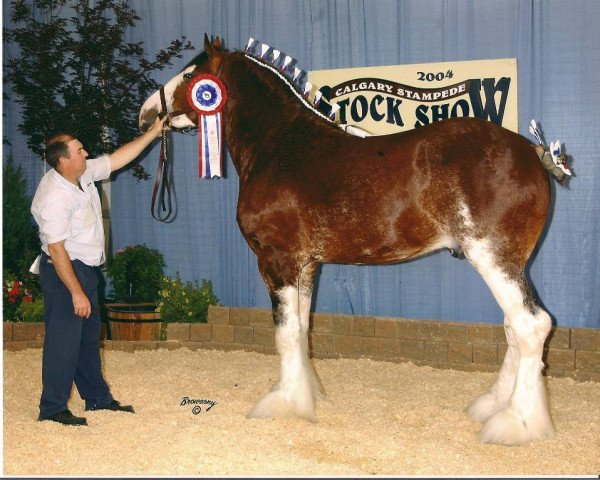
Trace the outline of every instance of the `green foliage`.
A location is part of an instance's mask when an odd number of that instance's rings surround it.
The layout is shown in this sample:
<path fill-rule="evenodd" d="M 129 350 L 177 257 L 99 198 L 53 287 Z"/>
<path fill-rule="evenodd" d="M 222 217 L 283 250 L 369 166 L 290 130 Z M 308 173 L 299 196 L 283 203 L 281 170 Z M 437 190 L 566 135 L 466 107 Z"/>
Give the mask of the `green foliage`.
<path fill-rule="evenodd" d="M 193 282 L 182 282 L 178 272 L 175 278 L 164 276 L 162 280 L 162 284 L 160 292 L 160 299 L 157 310 L 161 314 L 161 318 L 165 323 L 178 322 L 183 322 L 206 323 L 208 315 L 208 306 L 218 304 L 218 298 L 214 295 L 211 282 L 203 279 L 200 286 L 197 280 Z"/>
<path fill-rule="evenodd" d="M 17 274 L 23 270 L 22 260 L 26 251 L 38 252 L 40 247 L 37 232 L 30 211 L 31 199 L 27 194 L 28 184 L 21 166 L 14 166 L 12 154 L 9 154 L 3 168 L 3 226 L 3 269 Z"/>
<path fill-rule="evenodd" d="M 131 245 L 117 251 L 116 255 L 111 260 L 105 271 L 111 282 L 113 290 L 111 296 L 118 302 L 157 302 L 163 275 L 163 270 L 165 265 L 163 255 L 157 250 L 144 245 Z"/>
<path fill-rule="evenodd" d="M 31 302 L 22 302 L 17 309 L 16 314 L 14 321 L 31 322 L 40 322 L 44 321 L 44 302 L 42 297 L 38 297 L 37 299 Z"/>
<path fill-rule="evenodd" d="M 171 66 L 173 59 L 182 57 L 181 52 L 195 48 L 183 38 L 172 41 L 168 47 L 157 52 L 153 60 L 147 60 L 142 42 L 126 42 L 130 31 L 140 19 L 135 11 L 121 0 L 11 0 L 11 17 L 14 27 L 4 30 L 5 50 L 5 82 L 9 84 L 23 110 L 22 121 L 17 128 L 27 137 L 28 147 L 43 159 L 43 144 L 46 138 L 58 132 L 72 132 L 92 154 L 109 153 L 138 135 L 137 116 L 140 105 L 159 86 L 150 76 L 151 72 Z M 147 179 L 148 175 L 140 164 L 133 164 L 134 176 Z M 10 46 L 18 47 L 18 57 L 10 50 Z"/>
<path fill-rule="evenodd" d="M 3 313 L 3 319 L 7 321 L 18 320 L 17 311 L 22 303 L 32 302 L 40 293 L 39 276 L 29 273 L 29 267 L 40 251 L 39 239 L 30 213 L 31 199 L 27 194 L 27 182 L 21 167 L 13 164 L 12 154 L 9 154 L 3 168 Z"/>

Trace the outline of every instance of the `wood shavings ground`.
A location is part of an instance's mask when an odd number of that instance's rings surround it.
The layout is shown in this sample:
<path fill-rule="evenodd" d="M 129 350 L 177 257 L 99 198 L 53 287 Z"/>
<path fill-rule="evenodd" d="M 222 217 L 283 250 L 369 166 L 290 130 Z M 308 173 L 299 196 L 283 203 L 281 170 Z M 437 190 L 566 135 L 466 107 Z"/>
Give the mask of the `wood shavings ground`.
<path fill-rule="evenodd" d="M 472 475 L 599 474 L 600 462 L 600 383 L 580 383 L 568 378 L 547 378 L 552 415 L 558 434 L 551 440 L 515 447 L 480 444 L 475 437 L 480 425 L 467 417 L 463 410 L 470 400 L 490 388 L 496 374 L 461 372 L 360 359 L 314 360 L 315 367 L 327 391 L 328 400 L 318 404 L 316 425 L 299 419 L 246 419 L 246 414 L 278 378 L 278 357 L 246 352 L 192 351 L 187 349 L 126 352 L 102 351 L 105 374 L 115 398 L 136 408 L 136 415 L 118 412 L 84 412 L 84 405 L 75 388 L 69 406 L 74 414 L 88 417 L 88 427 L 66 427 L 55 423 L 37 421 L 41 379 L 41 348 L 17 352 L 4 351 L 4 475 L 245 475 Z M 217 402 L 211 409 L 207 403 L 183 403 L 183 398 Z M 201 413 L 193 414 L 193 407 L 200 407 Z"/>

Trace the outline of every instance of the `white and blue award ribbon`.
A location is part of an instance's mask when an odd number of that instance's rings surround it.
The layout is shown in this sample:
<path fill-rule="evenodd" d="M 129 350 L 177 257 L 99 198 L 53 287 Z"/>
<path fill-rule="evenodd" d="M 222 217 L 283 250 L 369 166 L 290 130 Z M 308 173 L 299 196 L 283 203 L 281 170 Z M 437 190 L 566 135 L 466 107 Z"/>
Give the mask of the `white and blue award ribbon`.
<path fill-rule="evenodd" d="M 199 74 L 189 83 L 187 100 L 198 114 L 199 148 L 199 177 L 208 179 L 222 176 L 222 128 L 221 111 L 227 98 L 226 90 L 220 79 L 210 74 Z"/>
<path fill-rule="evenodd" d="M 199 166 L 199 178 L 209 179 L 215 177 L 222 177 L 222 161 L 221 148 L 222 140 L 221 113 L 213 115 L 202 115 L 199 121 L 201 122 L 199 140 L 200 159 Z"/>

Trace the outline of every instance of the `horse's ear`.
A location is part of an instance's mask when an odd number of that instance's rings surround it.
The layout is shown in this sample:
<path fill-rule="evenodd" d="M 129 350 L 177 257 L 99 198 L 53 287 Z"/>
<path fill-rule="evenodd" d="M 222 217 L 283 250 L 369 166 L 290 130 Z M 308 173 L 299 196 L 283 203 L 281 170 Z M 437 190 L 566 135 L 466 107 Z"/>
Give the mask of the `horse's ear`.
<path fill-rule="evenodd" d="M 210 57 L 213 52 L 213 47 L 207 34 L 208 33 L 205 33 L 204 38 L 204 50 Z"/>
<path fill-rule="evenodd" d="M 220 49 L 222 45 L 221 39 L 217 36 L 211 44 L 211 42 L 207 34 L 205 32 L 204 41 L 204 49 L 205 51 L 208 55 L 210 57 Z"/>

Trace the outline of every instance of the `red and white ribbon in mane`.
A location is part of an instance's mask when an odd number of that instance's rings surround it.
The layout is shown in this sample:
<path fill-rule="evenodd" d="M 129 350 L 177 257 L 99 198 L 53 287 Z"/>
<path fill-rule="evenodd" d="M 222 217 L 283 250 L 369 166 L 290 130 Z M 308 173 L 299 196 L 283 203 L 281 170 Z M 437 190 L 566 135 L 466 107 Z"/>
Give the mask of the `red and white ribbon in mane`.
<path fill-rule="evenodd" d="M 227 91 L 219 78 L 210 74 L 198 74 L 189 84 L 187 95 L 188 102 L 192 108 L 198 112 L 199 172 L 199 178 L 222 177 L 222 124 L 221 113 L 227 98 Z"/>

